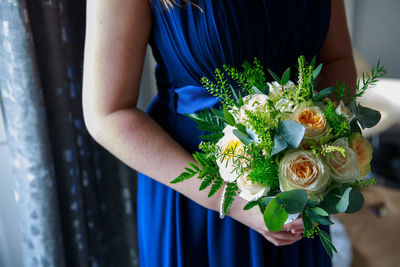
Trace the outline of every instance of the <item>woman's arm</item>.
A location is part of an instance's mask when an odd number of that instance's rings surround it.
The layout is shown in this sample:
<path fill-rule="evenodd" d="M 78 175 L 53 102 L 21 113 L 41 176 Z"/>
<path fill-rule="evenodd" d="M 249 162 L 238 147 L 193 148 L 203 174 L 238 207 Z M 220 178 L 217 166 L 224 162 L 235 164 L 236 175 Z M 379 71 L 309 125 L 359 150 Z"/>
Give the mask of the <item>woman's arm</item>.
<path fill-rule="evenodd" d="M 331 86 L 336 86 L 336 82 L 343 83 L 350 86 L 354 95 L 356 82 L 356 71 L 353 57 L 351 41 L 350 38 L 347 23 L 344 4 L 343 0 L 331 0 L 331 19 L 328 33 L 318 58 L 324 65 L 321 73 L 317 80 L 317 86 L 321 89 Z"/>
<path fill-rule="evenodd" d="M 173 140 L 158 124 L 142 111 L 136 108 L 140 81 L 146 48 L 151 28 L 151 16 L 149 0 L 109 0 L 105 1 L 87 0 L 87 25 L 85 45 L 83 85 L 83 107 L 85 123 L 89 132 L 97 142 L 129 166 L 176 190 L 207 208 L 216 210 L 218 205 L 214 197 L 209 199 L 201 192 L 197 192 L 200 184 L 200 179 L 191 179 L 186 182 L 173 185 L 169 183 L 173 178 L 177 177 L 189 161 L 193 162 L 192 156 Z"/>

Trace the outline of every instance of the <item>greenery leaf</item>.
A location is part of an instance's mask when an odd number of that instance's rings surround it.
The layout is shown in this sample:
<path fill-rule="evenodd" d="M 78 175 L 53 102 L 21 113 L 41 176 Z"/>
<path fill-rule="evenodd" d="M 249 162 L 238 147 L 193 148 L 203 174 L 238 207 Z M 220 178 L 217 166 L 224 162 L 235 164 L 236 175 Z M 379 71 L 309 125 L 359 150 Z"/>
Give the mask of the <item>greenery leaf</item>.
<path fill-rule="evenodd" d="M 271 152 L 271 155 L 274 155 L 287 148 L 285 147 L 292 148 L 297 148 L 303 138 L 305 131 L 304 126 L 299 123 L 289 120 L 285 120 L 280 122 L 278 126 L 275 130 L 274 141 L 274 147 Z M 287 144 L 286 146 L 282 143 L 284 142 Z"/>
<path fill-rule="evenodd" d="M 293 214 L 297 213 L 302 212 L 308 201 L 308 199 L 306 191 L 301 189 L 295 189 L 297 190 L 293 190 L 279 193 L 276 197 L 276 199 L 277 203 L 283 206 L 288 214 Z"/>
<path fill-rule="evenodd" d="M 344 192 L 339 201 L 336 205 L 336 208 L 338 212 L 345 212 L 347 209 L 349 205 L 349 196 L 352 189 L 351 187 L 348 187 Z"/>
<path fill-rule="evenodd" d="M 213 133 L 199 136 L 200 139 L 208 141 L 216 142 L 223 137 L 223 133 L 219 132 L 215 132 L 217 133 Z"/>
<path fill-rule="evenodd" d="M 241 124 L 236 124 L 236 126 L 239 132 L 240 132 L 246 135 L 247 136 L 246 126 L 245 126 Z"/>
<path fill-rule="evenodd" d="M 312 209 L 313 213 L 317 214 L 321 216 L 329 216 L 329 215 L 326 211 L 319 207 L 316 207 Z"/>
<path fill-rule="evenodd" d="M 320 91 L 312 97 L 313 102 L 316 102 L 321 100 L 327 97 L 333 92 L 336 90 L 336 87 L 332 86 L 334 87 L 329 87 L 324 89 Z"/>
<path fill-rule="evenodd" d="M 224 201 L 223 206 L 223 210 L 225 215 L 226 215 L 230 208 L 237 194 L 238 188 L 238 187 L 236 182 L 228 183 L 227 184 Z"/>
<path fill-rule="evenodd" d="M 258 205 L 259 202 L 257 201 L 252 201 L 248 202 L 244 207 L 243 210 L 248 210 Z"/>
<path fill-rule="evenodd" d="M 215 179 L 214 180 L 213 185 L 212 185 L 209 193 L 208 196 L 209 197 L 213 196 L 222 186 L 223 184 L 223 179 L 219 177 Z"/>
<path fill-rule="evenodd" d="M 252 139 L 246 135 L 236 129 L 235 130 L 234 128 L 233 133 L 243 144 L 247 146 L 252 142 L 253 142 L 253 139 Z"/>
<path fill-rule="evenodd" d="M 235 125 L 235 120 L 232 114 L 225 108 L 224 107 L 223 112 L 225 121 L 230 125 L 233 126 Z"/>
<path fill-rule="evenodd" d="M 184 173 L 182 173 L 176 178 L 169 183 L 175 184 L 176 183 L 182 182 L 193 177 L 196 173 L 182 172 Z"/>
<path fill-rule="evenodd" d="M 360 210 L 362 207 L 364 203 L 364 198 L 360 191 L 354 188 L 353 188 L 350 193 L 349 198 L 349 205 L 345 212 L 348 213 L 354 213 Z"/>
<path fill-rule="evenodd" d="M 354 113 L 361 126 L 363 129 L 367 128 L 371 128 L 375 126 L 380 120 L 381 116 L 380 112 L 370 108 L 364 107 L 359 104 L 352 102 L 349 106 L 350 108 Z"/>
<path fill-rule="evenodd" d="M 200 186 L 199 191 L 201 191 L 210 186 L 214 178 L 212 175 L 207 175 L 203 181 L 202 182 Z"/>
<path fill-rule="evenodd" d="M 253 93 L 256 94 L 265 94 L 265 92 L 264 92 L 257 87 L 256 86 L 252 86 Z"/>
<path fill-rule="evenodd" d="M 322 230 L 319 230 L 319 235 L 321 242 L 327 253 L 332 259 L 334 250 L 337 254 L 337 251 L 336 249 L 333 245 L 331 241 L 330 237 L 327 233 Z"/>
<path fill-rule="evenodd" d="M 314 71 L 312 76 L 314 80 L 315 80 L 320 73 L 322 69 L 322 65 L 323 67 L 322 63 L 318 65 L 318 66 Z"/>
<path fill-rule="evenodd" d="M 281 80 L 279 79 L 278 75 L 275 74 L 272 70 L 268 69 L 268 71 L 275 81 L 276 81 L 280 84 L 281 84 Z"/>
<path fill-rule="evenodd" d="M 269 202 L 269 203 L 264 213 L 264 220 L 265 224 L 269 231 L 274 231 L 272 232 L 280 231 L 288 217 L 288 213 L 285 211 L 284 207 L 277 202 L 276 197 Z"/>
<path fill-rule="evenodd" d="M 290 68 L 287 68 L 283 74 L 281 79 L 281 83 L 279 83 L 283 86 L 285 86 L 288 82 L 290 78 Z"/>

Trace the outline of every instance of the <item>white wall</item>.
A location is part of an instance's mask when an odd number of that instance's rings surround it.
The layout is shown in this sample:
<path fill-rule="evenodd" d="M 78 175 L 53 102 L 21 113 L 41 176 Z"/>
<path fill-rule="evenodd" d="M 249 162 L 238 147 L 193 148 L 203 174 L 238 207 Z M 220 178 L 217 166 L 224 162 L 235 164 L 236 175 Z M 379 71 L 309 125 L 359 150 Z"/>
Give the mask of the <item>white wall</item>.
<path fill-rule="evenodd" d="M 353 32 L 353 45 L 367 61 L 372 66 L 376 65 L 379 58 L 387 70 L 386 78 L 400 78 L 400 14 L 400 0 L 346 0 L 354 8 L 353 12 L 354 16 L 352 19 L 353 25 L 352 34 Z"/>

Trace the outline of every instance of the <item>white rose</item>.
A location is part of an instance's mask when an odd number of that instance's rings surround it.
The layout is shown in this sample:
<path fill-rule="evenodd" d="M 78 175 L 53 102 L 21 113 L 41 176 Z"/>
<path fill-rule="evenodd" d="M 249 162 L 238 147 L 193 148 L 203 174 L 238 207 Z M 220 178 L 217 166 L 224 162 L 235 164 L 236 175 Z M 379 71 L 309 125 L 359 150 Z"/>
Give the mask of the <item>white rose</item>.
<path fill-rule="evenodd" d="M 237 118 L 240 123 L 245 125 L 248 124 L 247 121 L 248 117 L 246 113 L 246 111 L 253 112 L 257 111 L 256 110 L 265 106 L 268 100 L 268 96 L 263 94 L 255 94 L 253 95 L 249 95 L 243 98 L 243 100 L 244 104 L 240 107 Z"/>
<path fill-rule="evenodd" d="M 331 154 L 328 154 L 325 158 L 326 162 L 331 169 L 331 176 L 334 181 L 341 183 L 352 182 L 357 180 L 360 176 L 360 170 L 359 170 L 357 154 L 349 147 L 347 138 L 338 138 L 331 146 L 339 146 L 344 149 L 345 153 L 344 157 L 339 151 L 335 151 Z"/>
<path fill-rule="evenodd" d="M 216 146 L 220 148 L 222 155 L 216 161 L 219 168 L 219 172 L 223 180 L 227 182 L 232 182 L 236 180 L 240 174 L 237 170 L 235 172 L 235 166 L 234 161 L 238 159 L 234 155 L 243 155 L 244 150 L 244 146 L 242 142 L 234 135 L 233 131 L 235 127 L 228 125 L 223 129 L 224 136 L 217 142 Z"/>
<path fill-rule="evenodd" d="M 294 84 L 292 81 L 288 81 L 286 85 L 283 86 L 278 83 L 279 82 L 274 81 L 271 83 L 267 83 L 267 84 L 269 87 L 269 97 L 273 98 L 274 99 L 280 98 L 284 90 L 289 90 L 294 89 Z"/>
<path fill-rule="evenodd" d="M 282 112 L 293 112 L 294 108 L 295 110 L 295 105 L 291 102 L 286 99 L 287 98 L 282 98 L 275 104 L 275 108 Z"/>
<path fill-rule="evenodd" d="M 248 201 L 256 201 L 266 193 L 268 192 L 269 188 L 266 187 L 250 181 L 248 175 L 248 173 L 245 173 L 245 174 L 237 179 L 237 184 L 240 190 L 240 192 L 239 196 Z"/>
<path fill-rule="evenodd" d="M 344 117 L 349 124 L 355 117 L 355 114 L 352 112 L 350 108 L 346 107 L 342 100 L 341 100 L 338 107 L 337 107 L 335 111 L 339 114 L 344 116 Z"/>
<path fill-rule="evenodd" d="M 305 189 L 310 199 L 316 200 L 320 200 L 321 195 L 327 186 L 330 180 L 330 174 L 329 169 L 321 159 L 309 151 L 293 151 L 293 150 L 286 153 L 279 165 L 279 183 L 281 192 L 297 189 Z"/>

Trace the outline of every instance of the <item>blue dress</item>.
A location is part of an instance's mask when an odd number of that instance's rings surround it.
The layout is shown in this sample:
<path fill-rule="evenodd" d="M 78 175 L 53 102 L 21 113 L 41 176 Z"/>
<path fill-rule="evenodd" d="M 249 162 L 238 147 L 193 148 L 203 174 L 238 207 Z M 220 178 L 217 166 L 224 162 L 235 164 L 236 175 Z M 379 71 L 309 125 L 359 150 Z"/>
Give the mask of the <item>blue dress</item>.
<path fill-rule="evenodd" d="M 195 0 L 204 12 L 191 5 L 186 8 L 176 7 L 169 12 L 162 9 L 159 0 L 152 0 L 152 30 L 149 43 L 157 63 L 155 72 L 157 81 L 158 93 L 147 111 L 162 127 L 188 151 L 193 153 L 201 140 L 197 137 L 203 133 L 196 128 L 196 124 L 182 114 L 195 112 L 216 104 L 216 99 L 207 93 L 199 81 L 202 76 L 213 77 L 213 71 L 224 64 L 240 67 L 245 59 L 251 60 L 255 57 L 259 58 L 262 64 L 280 74 L 289 66 L 295 66 L 299 55 L 305 55 L 308 60 L 319 53 L 328 30 L 330 18 L 330 0 Z M 166 186 L 140 173 L 138 179 L 137 208 L 140 263 L 142 267 L 153 266 L 210 266 L 214 267 L 235 266 L 258 266 L 313 267 L 330 266 L 330 260 L 318 239 L 304 239 L 289 246 L 277 247 L 263 238 L 260 234 L 228 217 L 221 220 L 218 213 L 201 206 Z"/>

